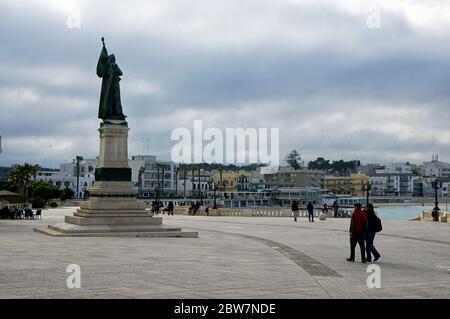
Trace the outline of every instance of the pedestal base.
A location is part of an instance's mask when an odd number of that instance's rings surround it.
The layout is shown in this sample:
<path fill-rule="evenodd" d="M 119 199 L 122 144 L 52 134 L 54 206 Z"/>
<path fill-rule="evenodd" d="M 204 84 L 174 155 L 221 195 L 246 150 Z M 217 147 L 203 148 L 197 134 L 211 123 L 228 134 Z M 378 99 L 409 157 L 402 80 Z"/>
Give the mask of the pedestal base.
<path fill-rule="evenodd" d="M 36 227 L 34 231 L 53 236 L 99 237 L 100 236 L 157 237 L 185 237 L 198 238 L 198 232 L 183 232 L 179 227 L 163 227 L 161 217 L 153 217 L 147 213 L 145 204 L 136 201 L 136 192 L 131 182 L 131 170 L 128 166 L 128 156 L 127 146 L 128 128 L 126 122 L 122 121 L 107 120 L 103 122 L 99 130 L 100 134 L 100 149 L 98 165 L 95 172 L 96 176 L 94 186 L 89 189 L 90 201 L 81 203 L 80 208 L 71 216 L 65 216 L 65 223 L 43 227 Z"/>
<path fill-rule="evenodd" d="M 198 232 L 186 232 L 178 227 L 166 227 L 162 225 L 162 217 L 152 217 L 145 209 L 145 204 L 137 202 L 135 199 L 107 198 L 95 198 L 89 201 L 81 203 L 80 208 L 71 216 L 65 216 L 65 222 L 54 225 L 48 225 L 48 227 L 36 227 L 33 231 L 52 236 L 97 237 L 177 237 L 198 238 Z"/>

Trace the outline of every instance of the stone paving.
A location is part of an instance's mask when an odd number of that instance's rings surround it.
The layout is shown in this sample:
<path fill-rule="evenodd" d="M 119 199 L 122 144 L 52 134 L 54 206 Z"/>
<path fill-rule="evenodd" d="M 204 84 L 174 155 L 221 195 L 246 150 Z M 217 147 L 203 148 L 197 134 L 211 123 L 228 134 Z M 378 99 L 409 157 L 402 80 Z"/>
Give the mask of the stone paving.
<path fill-rule="evenodd" d="M 34 226 L 62 222 L 63 216 L 73 213 L 74 207 L 43 211 L 43 220 L 0 220 L 0 298 L 450 298 L 450 225 L 443 223 L 400 221 L 383 221 L 383 232 L 377 235 L 376 245 L 383 257 L 376 263 L 381 267 L 381 288 L 367 288 L 367 264 L 345 262 L 348 255 L 348 219 L 331 219 L 310 223 L 303 219 L 296 223 L 291 218 L 261 217 L 164 216 L 164 225 L 199 231 L 199 238 L 95 238 L 49 237 L 32 231 Z M 81 268 L 81 289 L 69 289 L 66 285 L 68 264 L 78 264 Z"/>

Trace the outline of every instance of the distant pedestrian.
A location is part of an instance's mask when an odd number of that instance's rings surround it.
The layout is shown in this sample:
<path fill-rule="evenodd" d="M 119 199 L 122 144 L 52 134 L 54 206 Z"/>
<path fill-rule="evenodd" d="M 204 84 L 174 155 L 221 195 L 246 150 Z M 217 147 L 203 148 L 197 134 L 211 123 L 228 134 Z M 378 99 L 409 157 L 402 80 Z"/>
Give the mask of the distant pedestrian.
<path fill-rule="evenodd" d="M 197 212 L 200 208 L 200 202 L 198 201 L 195 203 L 193 215 L 196 215 Z"/>
<path fill-rule="evenodd" d="M 310 200 L 307 205 L 308 216 L 309 222 L 314 222 L 314 206 L 312 202 Z"/>
<path fill-rule="evenodd" d="M 374 258 L 374 262 L 378 260 L 381 256 L 377 250 L 374 245 L 375 233 L 382 231 L 382 226 L 380 218 L 376 214 L 374 210 L 373 204 L 368 204 L 366 208 L 367 219 L 368 227 L 367 225 L 366 242 L 366 261 L 371 263 L 373 254 Z"/>
<path fill-rule="evenodd" d="M 334 217 L 337 217 L 338 215 L 339 206 L 337 201 L 335 200 L 332 207 L 333 207 L 334 215 Z"/>
<path fill-rule="evenodd" d="M 356 244 L 358 244 L 360 248 L 361 254 L 361 262 L 366 264 L 365 249 L 365 236 L 367 229 L 368 224 L 367 223 L 367 218 L 366 213 L 361 210 L 361 204 L 357 203 L 355 206 L 354 211 L 351 217 L 349 232 L 350 238 L 350 257 L 346 260 L 350 262 L 355 262 L 355 252 Z"/>
<path fill-rule="evenodd" d="M 170 201 L 168 204 L 168 215 L 173 215 L 174 213 L 174 206 L 173 201 Z"/>
<path fill-rule="evenodd" d="M 325 203 L 322 208 L 322 212 L 325 214 L 328 214 L 328 205 Z"/>
<path fill-rule="evenodd" d="M 292 203 L 292 209 L 295 223 L 296 221 L 297 223 L 297 219 L 299 214 L 299 209 L 297 201 L 294 200 Z"/>
<path fill-rule="evenodd" d="M 194 215 L 195 204 L 192 202 L 191 203 L 188 214 L 190 215 Z"/>

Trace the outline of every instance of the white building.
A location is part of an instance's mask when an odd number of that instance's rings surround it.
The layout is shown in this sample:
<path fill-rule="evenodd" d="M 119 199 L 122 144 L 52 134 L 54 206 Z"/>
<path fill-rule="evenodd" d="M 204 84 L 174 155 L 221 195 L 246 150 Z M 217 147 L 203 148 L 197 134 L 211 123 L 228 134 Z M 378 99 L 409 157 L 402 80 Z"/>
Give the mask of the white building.
<path fill-rule="evenodd" d="M 84 198 L 87 190 L 94 185 L 95 177 L 95 168 L 97 165 L 97 159 L 86 159 L 80 163 L 79 174 L 77 174 L 77 168 L 75 163 L 64 163 L 60 164 L 60 171 L 47 171 L 41 170 L 36 173 L 36 181 L 42 181 L 50 183 L 54 185 L 59 189 L 62 190 L 69 187 L 74 193 L 76 198 Z M 77 179 L 78 181 L 78 187 L 77 184 Z"/>
<path fill-rule="evenodd" d="M 409 163 L 392 163 L 386 165 L 379 169 L 376 168 L 375 175 L 370 177 L 370 181 L 372 188 L 370 193 L 374 196 L 412 196 L 414 192 L 415 176 Z"/>
<path fill-rule="evenodd" d="M 433 155 L 432 160 L 431 162 L 424 162 L 423 164 L 422 171 L 422 175 L 425 177 L 446 178 L 450 178 L 450 164 L 448 163 L 443 162 L 439 161 L 438 155 Z"/>
<path fill-rule="evenodd" d="M 176 184 L 177 164 L 170 161 L 157 161 L 156 156 L 150 155 L 135 155 L 129 161 L 129 166 L 132 170 L 132 181 L 137 188 L 141 198 L 142 197 L 151 198 L 155 196 L 155 193 L 158 189 L 159 196 L 163 197 L 169 195 L 175 194 L 176 188 Z M 142 168 L 143 170 L 142 174 L 139 173 Z"/>
<path fill-rule="evenodd" d="M 205 195 L 209 191 L 214 189 L 215 177 L 213 173 L 204 171 L 202 168 L 200 171 L 200 177 L 197 170 L 194 171 L 194 175 L 192 176 L 192 170 L 184 171 L 180 171 L 178 178 L 178 195 L 186 196 L 187 197 L 201 194 Z"/>

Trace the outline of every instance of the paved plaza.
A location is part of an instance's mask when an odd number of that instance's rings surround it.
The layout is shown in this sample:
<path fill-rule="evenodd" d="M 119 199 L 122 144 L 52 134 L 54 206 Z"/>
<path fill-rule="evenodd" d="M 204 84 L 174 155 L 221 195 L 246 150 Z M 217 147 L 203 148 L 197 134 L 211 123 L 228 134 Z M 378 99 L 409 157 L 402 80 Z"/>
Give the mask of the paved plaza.
<path fill-rule="evenodd" d="M 376 245 L 383 257 L 377 263 L 381 268 L 381 288 L 367 288 L 367 264 L 348 263 L 348 219 L 331 219 L 310 223 L 304 218 L 295 224 L 291 218 L 254 217 L 164 216 L 164 225 L 181 227 L 199 232 L 199 238 L 176 238 L 52 237 L 33 232 L 35 226 L 61 222 L 64 216 L 72 213 L 76 208 L 63 208 L 43 211 L 43 220 L 0 220 L 0 298 L 450 298 L 450 225 L 445 223 L 401 221 L 383 221 L 383 232 L 377 235 Z M 81 288 L 68 289 L 66 267 L 71 264 L 78 264 L 81 269 Z"/>

